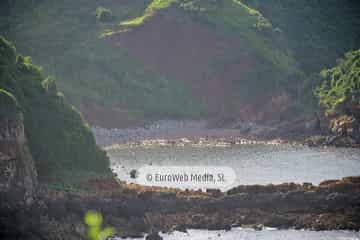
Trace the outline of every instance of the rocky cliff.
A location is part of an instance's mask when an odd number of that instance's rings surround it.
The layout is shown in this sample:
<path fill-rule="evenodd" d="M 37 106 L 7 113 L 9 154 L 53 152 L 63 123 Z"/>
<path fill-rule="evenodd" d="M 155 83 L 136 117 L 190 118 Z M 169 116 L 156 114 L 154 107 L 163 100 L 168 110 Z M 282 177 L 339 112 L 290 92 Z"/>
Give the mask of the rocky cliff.
<path fill-rule="evenodd" d="M 28 149 L 27 140 L 25 136 L 23 121 L 23 115 L 19 109 L 14 99 L 10 94 L 4 91 L 0 91 L 0 109 L 2 110 L 6 109 L 10 115 L 1 114 L 0 121 L 0 193 L 1 199 L 0 203 L 2 208 L 3 207 L 8 204 L 14 204 L 27 205 L 31 204 L 34 198 L 35 190 L 37 183 L 37 174 L 32 157 Z M 10 114 L 11 107 L 13 111 Z"/>
<path fill-rule="evenodd" d="M 33 159 L 28 149 L 28 143 L 24 132 L 23 115 L 13 95 L 3 90 L 0 90 L 0 216 L 1 214 L 0 223 L 1 228 L 0 233 L 0 238 L 5 239 L 13 239 L 17 237 L 22 225 L 21 213 L 31 208 L 35 201 L 36 196 L 37 178 L 37 173 Z"/>

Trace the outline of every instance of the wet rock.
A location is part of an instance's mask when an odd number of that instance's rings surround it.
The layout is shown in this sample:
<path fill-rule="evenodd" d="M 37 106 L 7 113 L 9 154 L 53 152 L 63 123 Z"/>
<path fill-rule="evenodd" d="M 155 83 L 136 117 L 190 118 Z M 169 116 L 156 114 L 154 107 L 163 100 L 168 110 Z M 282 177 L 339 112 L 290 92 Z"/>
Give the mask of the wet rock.
<path fill-rule="evenodd" d="M 130 172 L 130 177 L 134 179 L 137 177 L 137 170 L 136 169 L 132 169 Z"/>
<path fill-rule="evenodd" d="M 257 224 L 256 226 L 255 224 L 253 228 L 255 229 L 253 230 L 260 231 L 264 229 L 264 225 L 262 224 Z"/>
<path fill-rule="evenodd" d="M 152 233 L 148 235 L 147 235 L 145 239 L 148 240 L 162 240 L 163 238 L 157 233 Z"/>
<path fill-rule="evenodd" d="M 230 229 L 232 228 L 230 224 L 227 224 L 224 226 L 224 230 L 228 231 L 232 230 Z"/>
<path fill-rule="evenodd" d="M 332 139 L 332 140 L 328 142 L 328 145 L 333 145 L 339 147 L 355 147 L 358 143 L 353 137 L 349 136 L 338 136 Z"/>
<path fill-rule="evenodd" d="M 326 145 L 328 141 L 328 137 L 326 136 L 317 135 L 309 137 L 304 140 L 304 144 L 309 146 L 312 147 L 316 147 Z"/>
<path fill-rule="evenodd" d="M 180 224 L 178 225 L 177 225 L 171 230 L 176 231 L 177 231 L 185 233 L 187 232 L 186 226 L 184 224 Z"/>

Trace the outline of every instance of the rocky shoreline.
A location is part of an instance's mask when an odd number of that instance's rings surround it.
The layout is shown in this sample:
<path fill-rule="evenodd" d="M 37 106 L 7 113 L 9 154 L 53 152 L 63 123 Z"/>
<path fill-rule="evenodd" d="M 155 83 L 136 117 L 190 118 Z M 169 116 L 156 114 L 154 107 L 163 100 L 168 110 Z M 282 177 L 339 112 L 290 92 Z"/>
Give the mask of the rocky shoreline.
<path fill-rule="evenodd" d="M 217 145 L 258 144 L 280 144 L 285 143 L 306 145 L 311 147 L 322 146 L 349 147 L 360 147 L 360 128 L 355 120 L 342 117 L 329 128 L 321 127 L 318 119 L 303 119 L 271 125 L 265 125 L 249 122 L 236 121 L 231 124 L 221 125 L 221 127 L 204 120 L 169 120 L 157 121 L 143 127 L 123 129 L 116 128 L 112 129 L 108 129 L 97 127 L 92 128 L 97 144 L 103 147 L 110 147 L 116 145 L 128 144 L 133 145 L 170 145 L 199 144 L 216 146 Z M 349 121 L 355 126 L 349 126 Z"/>
<path fill-rule="evenodd" d="M 40 186 L 33 204 L 22 208 L 9 208 L 6 201 L 2 201 L 1 208 L 1 234 L 6 237 L 13 236 L 24 239 L 86 239 L 86 231 L 82 218 L 88 210 L 96 210 L 103 214 L 106 225 L 114 227 L 117 231 L 117 235 L 123 237 L 140 237 L 147 233 L 182 231 L 189 229 L 229 230 L 233 227 L 251 227 L 259 231 L 265 226 L 286 229 L 336 230 L 343 229 L 360 231 L 360 177 L 348 177 L 340 180 L 331 180 L 323 182 L 318 186 L 307 183 L 300 184 L 290 183 L 263 186 L 259 185 L 239 186 L 226 192 L 211 190 L 205 192 L 197 191 L 183 191 L 172 189 L 144 187 L 132 184 L 119 183 L 112 179 L 93 179 L 84 186 L 90 187 L 86 191 L 70 192 L 55 190 L 45 186 Z"/>
<path fill-rule="evenodd" d="M 114 178 L 89 180 L 76 190 L 55 189 L 53 187 L 37 183 L 35 166 L 30 154 L 26 150 L 26 140 L 20 114 L 17 122 L 10 124 L 6 121 L 1 123 L 1 175 L 0 194 L 0 239 L 28 239 L 32 240 L 49 239 L 86 239 L 86 229 L 83 219 L 87 211 L 94 210 L 103 213 L 106 225 L 114 227 L 120 237 L 140 237 L 147 233 L 159 240 L 157 232 L 185 231 L 189 229 L 224 229 L 229 230 L 233 227 L 252 227 L 260 231 L 265 226 L 288 229 L 334 230 L 341 229 L 360 231 L 360 176 L 326 181 L 317 186 L 307 183 L 300 184 L 290 183 L 263 186 L 259 185 L 239 186 L 225 192 L 210 188 L 206 192 L 198 191 L 184 191 L 175 189 L 147 187 L 119 182 Z M 257 144 L 260 140 L 249 140 L 240 137 L 226 136 L 198 137 L 198 132 L 194 131 L 194 138 L 185 138 L 175 141 L 170 139 L 133 141 L 131 145 L 139 143 L 151 145 L 174 144 L 217 144 L 222 147 L 228 144 Z M 272 141 L 264 138 L 262 144 L 281 144 L 283 140 Z M 247 131 L 253 134 L 254 130 L 244 130 L 237 128 L 231 130 L 243 134 Z M 198 129 L 198 125 L 189 129 Z"/>
<path fill-rule="evenodd" d="M 161 121 L 157 121 L 150 124 L 135 128 L 124 128 L 126 129 L 116 128 L 109 129 L 93 126 L 92 131 L 95 137 L 97 144 L 104 147 L 116 144 L 122 144 L 132 142 L 137 142 L 145 140 L 160 139 L 175 139 L 186 138 L 190 139 L 202 137 L 233 137 L 240 136 L 240 132 L 238 129 L 214 128 L 208 128 L 208 122 L 204 120 L 163 120 Z"/>

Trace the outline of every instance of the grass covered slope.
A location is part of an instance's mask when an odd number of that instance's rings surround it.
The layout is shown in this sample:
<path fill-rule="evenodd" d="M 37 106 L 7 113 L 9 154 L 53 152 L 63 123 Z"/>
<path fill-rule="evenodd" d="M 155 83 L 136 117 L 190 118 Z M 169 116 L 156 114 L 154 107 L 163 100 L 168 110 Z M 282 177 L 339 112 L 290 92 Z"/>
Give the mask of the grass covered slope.
<path fill-rule="evenodd" d="M 13 19 L 1 27 L 8 38 L 14 42 L 20 51 L 32 57 L 34 61 L 44 67 L 45 72 L 59 79 L 58 86 L 91 123 L 101 125 L 102 121 L 95 121 L 102 115 L 112 120 L 112 126 L 121 125 L 122 117 L 130 120 L 162 118 L 189 118 L 206 117 L 210 111 L 220 114 L 232 112 L 236 113 L 243 104 L 256 101 L 258 96 L 264 96 L 272 91 L 276 92 L 291 87 L 301 74 L 289 49 L 283 46 L 282 37 L 260 13 L 237 0 L 212 1 L 164 0 L 121 1 L 109 0 L 100 3 L 94 0 L 64 1 L 51 0 L 47 1 L 36 0 L 24 7 L 22 1 L 6 1 L 10 7 L 9 16 Z M 149 55 L 151 62 L 146 62 L 120 41 L 115 43 L 104 36 L 133 34 L 138 28 L 147 30 L 150 23 L 160 15 L 175 22 L 188 29 L 189 37 L 194 36 L 183 48 L 174 46 L 187 57 L 181 63 L 173 59 L 182 57 L 162 48 L 174 44 L 169 38 L 172 33 L 166 29 L 157 28 L 156 32 L 148 33 L 137 39 L 147 49 L 153 48 L 155 54 Z M 197 43 L 203 41 L 203 46 L 207 45 L 207 39 L 216 43 L 214 48 L 210 47 L 199 53 L 199 62 L 193 62 Z M 106 11 L 110 17 L 105 21 L 99 20 L 99 12 Z M 158 46 L 152 46 L 150 41 L 157 36 L 159 37 Z M 111 114 L 99 114 L 93 109 L 103 109 Z M 197 38 L 202 32 L 209 33 L 206 39 Z M 217 51 L 216 46 L 227 48 L 225 52 Z M 192 70 L 183 65 L 193 63 Z M 169 66 L 164 66 L 163 62 L 170 62 Z M 191 29 L 196 25 L 198 30 Z M 215 100 L 208 100 L 212 96 Z M 179 35 L 178 42 L 182 41 Z M 185 73 L 179 76 L 180 71 Z M 178 27 L 172 26 L 174 30 Z"/>
<path fill-rule="evenodd" d="M 261 13 L 236 0 L 214 1 L 199 1 L 179 0 L 175 1 L 163 0 L 153 0 L 141 15 L 121 21 L 118 25 L 123 28 L 117 29 L 106 35 L 117 41 L 118 45 L 129 50 L 135 56 L 160 71 L 175 75 L 176 79 L 184 81 L 193 88 L 198 88 L 197 84 L 204 86 L 203 92 L 196 91 L 193 95 L 213 96 L 218 102 L 202 101 L 203 105 L 210 106 L 219 114 L 238 114 L 239 109 L 248 104 L 263 104 L 275 95 L 285 91 L 290 92 L 302 80 L 303 75 L 289 48 L 284 43 L 284 38 Z M 191 62 L 194 67 L 186 66 L 186 61 Z M 211 89 L 205 90 L 211 84 L 216 85 Z M 212 83 L 211 79 L 217 79 L 217 84 Z M 225 94 L 218 94 L 225 89 Z M 183 56 L 187 54 L 187 61 Z M 203 54 L 203 58 L 198 56 Z"/>
<path fill-rule="evenodd" d="M 79 113 L 64 100 L 64 96 L 57 90 L 55 82 L 52 78 L 46 78 L 43 74 L 41 68 L 33 64 L 30 58 L 18 55 L 13 45 L 0 36 L 0 75 L 1 101 L 8 101 L 17 102 L 24 116 L 24 125 L 30 151 L 35 161 L 40 181 L 49 181 L 53 182 L 64 181 L 71 182 L 79 177 L 80 173 L 109 174 L 109 163 L 106 154 L 96 146 L 93 136 L 89 128 L 84 123 Z M 2 106 L 1 114 L 8 110 Z M 7 104 L 7 106 L 14 108 L 14 104 L 11 105 Z M 66 171 L 68 176 L 64 177 Z"/>
<path fill-rule="evenodd" d="M 324 70 L 321 72 L 321 76 L 324 80 L 317 90 L 317 95 L 319 98 L 320 104 L 325 108 L 326 112 L 331 114 L 335 113 L 357 115 L 360 111 L 360 49 L 358 50 L 346 53 L 345 57 L 339 61 L 337 65 L 333 68 Z"/>
<path fill-rule="evenodd" d="M 166 9 L 172 6 L 176 6 L 184 10 L 186 14 L 191 14 L 196 16 L 199 20 L 211 25 L 219 31 L 218 34 L 225 35 L 232 33 L 236 34 L 227 36 L 230 38 L 234 37 L 241 41 L 245 40 L 246 47 L 255 49 L 258 55 L 268 61 L 280 70 L 295 74 L 298 70 L 296 61 L 292 57 L 290 51 L 277 43 L 278 38 L 276 29 L 273 29 L 272 24 L 258 11 L 246 5 L 239 0 L 210 1 L 202 0 L 153 0 L 144 11 L 142 15 L 135 18 L 122 21 L 119 25 L 127 27 L 138 27 L 146 23 L 146 21 L 151 21 L 151 17 L 155 15 L 158 11 Z"/>

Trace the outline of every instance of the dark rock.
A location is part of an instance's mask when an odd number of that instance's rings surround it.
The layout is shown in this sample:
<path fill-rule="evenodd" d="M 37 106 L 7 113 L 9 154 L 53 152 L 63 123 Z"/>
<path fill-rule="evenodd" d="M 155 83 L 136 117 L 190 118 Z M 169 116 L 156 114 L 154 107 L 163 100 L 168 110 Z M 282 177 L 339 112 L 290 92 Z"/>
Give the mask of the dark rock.
<path fill-rule="evenodd" d="M 187 232 L 186 226 L 183 224 L 178 224 L 180 225 L 176 225 L 173 229 L 175 231 L 177 231 L 185 233 Z"/>
<path fill-rule="evenodd" d="M 335 118 L 330 121 L 330 125 L 329 127 L 331 132 L 335 135 L 349 136 L 353 136 L 358 137 L 360 134 L 360 125 L 359 120 L 352 116 L 344 115 L 339 117 Z"/>
<path fill-rule="evenodd" d="M 130 177 L 134 179 L 137 177 L 137 171 L 138 170 L 134 169 L 130 171 Z"/>
<path fill-rule="evenodd" d="M 162 240 L 163 238 L 157 233 L 152 233 L 148 235 L 147 235 L 145 239 L 148 240 Z"/>
<path fill-rule="evenodd" d="M 327 141 L 328 143 L 328 138 L 325 136 L 316 135 L 314 136 L 309 137 L 304 140 L 304 144 L 308 145 L 310 147 L 315 147 L 319 146 L 326 145 Z"/>
<path fill-rule="evenodd" d="M 227 224 L 224 226 L 224 230 L 228 231 L 232 230 L 230 229 L 232 228 L 230 224 Z"/>
<path fill-rule="evenodd" d="M 256 224 L 258 225 L 254 225 L 253 229 L 254 227 L 254 230 L 258 231 L 262 231 L 264 229 L 264 225 L 262 224 Z"/>
<path fill-rule="evenodd" d="M 213 197 L 220 197 L 224 194 L 218 189 L 206 189 L 206 193 L 210 193 Z"/>
<path fill-rule="evenodd" d="M 0 119 L 0 191 L 0 195 L 4 195 L 8 196 L 8 203 L 11 204 L 30 205 L 33 201 L 35 197 L 35 189 L 37 185 L 37 174 L 33 160 L 28 148 L 23 125 L 23 116 L 21 112 L 17 112 L 14 117 Z M 13 196 L 13 199 L 9 199 Z"/>

